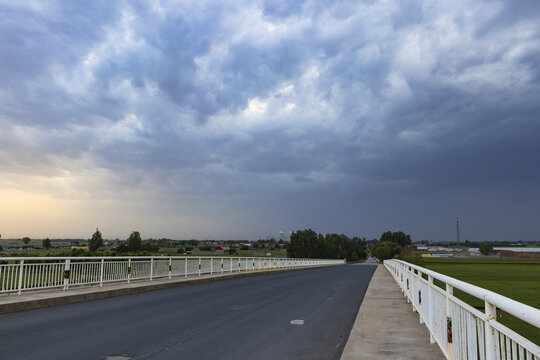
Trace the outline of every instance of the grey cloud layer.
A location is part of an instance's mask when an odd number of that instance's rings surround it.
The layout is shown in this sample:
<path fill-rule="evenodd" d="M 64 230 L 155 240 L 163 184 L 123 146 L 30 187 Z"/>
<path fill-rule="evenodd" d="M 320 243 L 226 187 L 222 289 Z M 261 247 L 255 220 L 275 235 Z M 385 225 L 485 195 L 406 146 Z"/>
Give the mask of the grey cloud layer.
<path fill-rule="evenodd" d="M 452 197 L 464 190 L 491 188 L 506 195 L 526 190 L 531 199 L 538 199 L 540 111 L 540 6 L 537 1 L 396 1 L 384 2 L 308 1 L 154 2 L 69 2 L 0 4 L 0 127 L 0 173 L 48 176 L 91 166 L 112 174 L 110 182 L 94 179 L 96 188 L 159 188 L 164 197 L 193 201 L 220 201 L 234 207 L 239 214 L 255 208 L 276 223 L 288 217 L 292 226 L 325 224 L 328 214 L 343 206 L 347 214 L 324 226 L 333 231 L 376 233 L 383 230 L 355 218 L 352 213 L 383 225 L 382 217 L 398 218 L 398 213 L 385 214 L 380 201 L 391 193 L 395 202 L 410 203 L 409 193 L 419 194 L 411 205 L 427 215 L 431 212 L 421 206 L 442 193 Z M 329 210 L 298 215 L 298 211 L 317 205 L 314 197 L 325 200 Z M 421 234 L 447 236 L 445 231 L 424 231 L 417 225 L 409 225 Z M 274 199 L 283 197 L 296 204 L 285 209 Z M 517 211 L 509 227 L 518 226 L 521 212 Z M 274 215 L 260 204 L 270 204 L 279 215 Z M 370 213 L 376 207 L 381 214 L 377 219 Z M 468 208 L 465 200 L 455 210 Z"/>

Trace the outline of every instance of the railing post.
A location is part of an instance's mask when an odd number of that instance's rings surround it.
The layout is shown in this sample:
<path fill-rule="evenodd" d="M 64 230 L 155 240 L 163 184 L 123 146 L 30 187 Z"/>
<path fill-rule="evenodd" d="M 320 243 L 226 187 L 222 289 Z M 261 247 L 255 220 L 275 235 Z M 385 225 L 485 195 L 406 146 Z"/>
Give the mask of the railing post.
<path fill-rule="evenodd" d="M 169 269 L 168 274 L 168 278 L 171 279 L 172 271 L 172 258 L 169 258 L 169 265 L 168 263 Z"/>
<path fill-rule="evenodd" d="M 453 294 L 453 288 L 450 284 L 446 284 L 446 304 L 447 326 L 447 354 L 449 359 L 452 359 L 452 351 L 453 335 L 451 307 L 451 301 L 450 296 L 454 295 Z"/>
<path fill-rule="evenodd" d="M 224 270 L 224 260 L 225 259 L 221 258 L 221 274 L 223 274 Z"/>
<path fill-rule="evenodd" d="M 198 275 L 201 276 L 201 258 L 199 258 L 198 269 Z"/>
<path fill-rule="evenodd" d="M 484 330 L 485 338 L 485 360 L 496 360 L 496 343 L 497 339 L 496 338 L 495 329 L 490 325 L 490 321 L 496 321 L 496 307 L 485 300 L 485 312 L 487 319 L 485 323 L 485 332 Z"/>
<path fill-rule="evenodd" d="M 210 273 L 212 276 L 213 272 L 213 257 L 211 257 L 210 260 Z"/>
<path fill-rule="evenodd" d="M 150 263 L 150 279 L 152 282 L 153 278 L 153 268 L 154 260 L 152 256 Z"/>
<path fill-rule="evenodd" d="M 417 283 L 418 301 L 418 311 L 420 320 L 420 324 L 423 324 L 424 322 L 422 316 L 421 307 L 422 309 L 422 303 L 421 284 L 422 274 L 419 270 L 418 273 Z"/>
<path fill-rule="evenodd" d="M 130 283 L 131 271 L 132 267 L 131 269 L 131 258 L 129 258 L 128 261 L 128 275 L 127 280 L 128 278 L 127 282 Z"/>
<path fill-rule="evenodd" d="M 433 303 L 433 293 L 432 287 L 434 286 L 433 283 L 433 278 L 432 276 L 428 276 L 428 305 L 427 303 L 428 309 L 428 315 L 429 317 L 428 322 L 430 333 L 430 343 L 433 344 L 435 343 L 435 339 L 433 335 L 434 327 L 432 303 Z"/>
<path fill-rule="evenodd" d="M 20 295 L 22 291 L 22 287 L 24 272 L 24 259 L 20 260 L 19 272 L 18 287 L 18 294 Z"/>
<path fill-rule="evenodd" d="M 230 271 L 232 274 L 233 270 L 233 259 L 231 256 L 230 263 Z"/>
<path fill-rule="evenodd" d="M 189 276 L 188 275 L 188 259 L 189 258 L 185 257 L 185 277 Z"/>
<path fill-rule="evenodd" d="M 104 265 L 104 258 L 101 259 L 100 270 L 100 287 L 104 286 L 103 285 L 103 281 Z"/>
<path fill-rule="evenodd" d="M 420 300 L 418 294 L 418 276 L 420 272 L 421 271 L 415 270 L 413 269 L 411 281 L 411 298 L 413 306 L 413 312 L 418 312 L 418 315 L 420 315 Z M 422 323 L 422 321 L 419 322 Z"/>
<path fill-rule="evenodd" d="M 70 259 L 66 259 L 64 269 L 64 285 L 63 289 L 64 291 L 68 290 L 70 277 Z"/>
<path fill-rule="evenodd" d="M 412 269 L 411 267 L 407 267 L 407 272 L 408 270 L 407 277 L 407 294 L 408 302 L 412 303 L 412 290 L 411 292 L 412 284 L 412 277 L 411 275 Z M 413 309 L 414 311 L 414 306 Z"/>

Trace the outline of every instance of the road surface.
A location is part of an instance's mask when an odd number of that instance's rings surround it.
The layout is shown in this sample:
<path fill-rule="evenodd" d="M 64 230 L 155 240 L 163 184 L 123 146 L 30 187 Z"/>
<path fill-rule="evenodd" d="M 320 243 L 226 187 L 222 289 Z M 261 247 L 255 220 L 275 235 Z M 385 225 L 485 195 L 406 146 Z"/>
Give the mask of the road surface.
<path fill-rule="evenodd" d="M 320 359 L 339 359 L 372 275 L 376 266 L 339 266 L 249 277 L 176 288 L 4 315 L 0 316 L 0 359 L 99 359 L 112 360 L 145 359 Z"/>

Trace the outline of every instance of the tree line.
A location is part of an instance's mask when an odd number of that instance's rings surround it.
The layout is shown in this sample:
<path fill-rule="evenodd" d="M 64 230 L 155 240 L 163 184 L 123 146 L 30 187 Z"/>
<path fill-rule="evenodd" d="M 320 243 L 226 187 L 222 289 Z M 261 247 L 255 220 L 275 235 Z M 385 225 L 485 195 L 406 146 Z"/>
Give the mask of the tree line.
<path fill-rule="evenodd" d="M 287 247 L 287 257 L 337 259 L 358 260 L 365 259 L 368 253 L 368 248 L 371 255 L 381 260 L 389 259 L 401 254 L 403 248 L 411 244 L 411 236 L 401 231 L 394 232 L 390 231 L 384 232 L 381 236 L 379 240 L 366 241 L 366 238 L 354 237 L 350 238 L 343 234 L 330 233 L 325 235 L 318 233 L 311 229 L 294 231 L 290 237 L 290 242 Z"/>
<path fill-rule="evenodd" d="M 371 254 L 376 257 L 381 261 L 393 258 L 401 254 L 403 248 L 404 248 L 412 243 L 411 236 L 401 231 L 394 232 L 388 231 L 382 234 L 380 238 L 379 242 L 370 248 Z"/>
<path fill-rule="evenodd" d="M 160 248 L 158 245 L 147 242 L 143 244 L 141 236 L 138 231 L 133 231 L 127 239 L 126 243 L 122 243 L 117 246 L 115 250 L 119 252 L 126 252 L 149 251 L 156 251 Z M 101 233 L 97 227 L 95 234 L 94 233 L 88 243 L 89 250 L 92 252 L 96 251 L 104 245 L 103 238 Z"/>
<path fill-rule="evenodd" d="M 343 234 L 330 233 L 325 235 L 321 234 L 317 234 L 314 230 L 310 229 L 294 231 L 290 237 L 290 242 L 287 247 L 287 256 L 293 258 L 315 258 L 338 259 L 358 260 L 366 258 L 367 252 L 366 239 L 357 237 L 350 238 Z"/>

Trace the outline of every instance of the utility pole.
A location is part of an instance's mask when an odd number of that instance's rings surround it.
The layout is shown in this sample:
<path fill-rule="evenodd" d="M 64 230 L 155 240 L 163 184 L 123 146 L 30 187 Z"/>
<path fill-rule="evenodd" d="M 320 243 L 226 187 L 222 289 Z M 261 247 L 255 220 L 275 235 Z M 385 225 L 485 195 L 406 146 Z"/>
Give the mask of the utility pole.
<path fill-rule="evenodd" d="M 456 218 L 456 231 L 457 239 L 457 243 L 460 243 L 460 237 L 459 222 L 459 218 Z"/>

